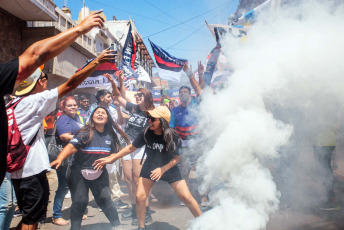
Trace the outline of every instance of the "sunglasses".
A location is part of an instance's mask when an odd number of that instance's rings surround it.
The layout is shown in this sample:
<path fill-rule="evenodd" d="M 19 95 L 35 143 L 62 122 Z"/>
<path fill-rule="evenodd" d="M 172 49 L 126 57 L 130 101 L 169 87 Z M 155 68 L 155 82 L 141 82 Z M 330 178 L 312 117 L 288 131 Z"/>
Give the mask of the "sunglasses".
<path fill-rule="evenodd" d="M 158 118 L 155 118 L 151 116 L 147 116 L 148 119 L 152 122 L 153 122 Z"/>
<path fill-rule="evenodd" d="M 138 93 L 133 96 L 137 97 L 142 97 L 143 95 L 143 93 Z"/>
<path fill-rule="evenodd" d="M 89 103 L 89 101 L 81 101 L 84 103 Z"/>
<path fill-rule="evenodd" d="M 48 75 L 43 73 L 43 75 L 38 79 L 42 79 L 41 80 L 45 78 L 48 80 Z"/>

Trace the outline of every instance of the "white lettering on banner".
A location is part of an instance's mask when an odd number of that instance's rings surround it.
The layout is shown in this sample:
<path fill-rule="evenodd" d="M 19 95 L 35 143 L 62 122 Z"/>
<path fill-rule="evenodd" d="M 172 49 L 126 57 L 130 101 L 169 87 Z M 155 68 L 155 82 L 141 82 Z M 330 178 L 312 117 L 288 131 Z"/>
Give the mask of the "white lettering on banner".
<path fill-rule="evenodd" d="M 106 87 L 110 85 L 112 85 L 111 84 L 107 78 L 106 78 L 102 75 L 94 77 L 89 77 L 84 80 L 78 87 L 79 88 L 83 88 L 100 87 Z"/>

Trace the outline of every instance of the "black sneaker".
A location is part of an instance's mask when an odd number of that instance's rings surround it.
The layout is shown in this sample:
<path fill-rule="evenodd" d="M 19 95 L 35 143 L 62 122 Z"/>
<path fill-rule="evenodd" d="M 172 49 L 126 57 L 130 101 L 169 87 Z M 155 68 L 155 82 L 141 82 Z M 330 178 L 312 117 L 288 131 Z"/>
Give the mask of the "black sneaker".
<path fill-rule="evenodd" d="M 22 214 L 19 208 L 15 210 L 13 217 L 17 217 L 22 216 Z"/>
<path fill-rule="evenodd" d="M 125 212 L 122 213 L 121 221 L 122 219 L 123 221 L 132 219 L 136 218 L 136 207 L 131 209 L 130 209 Z"/>
<path fill-rule="evenodd" d="M 128 204 L 123 202 L 119 199 L 115 202 L 114 202 L 117 209 L 125 209 L 129 207 L 129 205 Z"/>
<path fill-rule="evenodd" d="M 145 223 L 148 224 L 152 223 L 153 222 L 151 214 L 149 212 L 147 213 L 146 211 L 145 219 Z M 136 216 L 134 219 L 133 217 L 132 224 L 132 225 L 137 226 L 138 224 L 138 220 Z"/>

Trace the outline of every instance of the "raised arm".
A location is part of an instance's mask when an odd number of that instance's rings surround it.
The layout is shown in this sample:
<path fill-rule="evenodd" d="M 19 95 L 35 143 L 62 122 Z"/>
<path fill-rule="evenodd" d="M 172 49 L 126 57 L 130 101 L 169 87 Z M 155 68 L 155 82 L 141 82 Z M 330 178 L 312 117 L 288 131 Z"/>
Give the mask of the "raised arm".
<path fill-rule="evenodd" d="M 192 68 L 190 64 L 190 68 L 187 64 L 184 64 L 183 69 L 183 70 L 186 74 L 188 77 L 193 88 L 197 95 L 198 98 L 201 95 L 202 91 L 201 87 L 200 86 L 196 80 L 192 71 Z"/>
<path fill-rule="evenodd" d="M 88 32 L 93 28 L 96 27 L 102 28 L 103 24 L 103 20 L 99 14 L 101 11 L 91 14 L 83 20 L 80 24 L 61 33 L 54 36 L 37 42 L 33 44 L 28 48 L 19 57 L 19 67 L 17 79 L 15 87 L 19 85 L 20 82 L 24 80 L 29 76 L 40 66 L 45 63 L 52 58 L 58 55 L 74 42 L 79 36 Z"/>
<path fill-rule="evenodd" d="M 122 113 L 120 109 L 120 106 L 118 100 L 115 100 L 113 104 L 114 104 L 116 109 L 117 115 L 117 122 L 119 125 L 123 125 L 124 121 L 123 123 L 123 118 Z"/>
<path fill-rule="evenodd" d="M 198 64 L 198 68 L 199 84 L 201 89 L 204 89 L 205 85 L 204 78 L 204 67 L 201 62 L 200 60 Z"/>
<path fill-rule="evenodd" d="M 74 89 L 86 79 L 97 67 L 100 63 L 108 62 L 115 59 L 115 54 L 110 53 L 114 51 L 112 50 L 103 50 L 101 54 L 95 59 L 81 70 L 73 75 L 68 81 L 58 87 L 58 98 L 61 98 L 68 93 Z"/>
<path fill-rule="evenodd" d="M 71 143 L 67 144 L 58 156 L 56 160 L 52 162 L 51 163 L 50 165 L 51 167 L 56 166 L 56 169 L 58 169 L 64 160 L 68 158 L 70 156 L 77 152 L 77 150 Z"/>
<path fill-rule="evenodd" d="M 108 79 L 112 86 L 113 92 L 112 92 L 114 97 L 115 95 L 116 99 L 123 108 L 127 108 L 126 107 L 127 100 L 124 99 L 121 95 L 121 94 L 118 89 L 113 78 L 110 74 L 107 73 L 103 75 L 107 78 L 108 78 Z"/>
<path fill-rule="evenodd" d="M 93 164 L 94 168 L 95 169 L 99 171 L 102 169 L 105 164 L 110 164 L 123 157 L 135 151 L 136 149 L 138 149 L 131 144 L 121 150 L 120 152 L 111 154 L 110 156 L 96 160 Z"/>

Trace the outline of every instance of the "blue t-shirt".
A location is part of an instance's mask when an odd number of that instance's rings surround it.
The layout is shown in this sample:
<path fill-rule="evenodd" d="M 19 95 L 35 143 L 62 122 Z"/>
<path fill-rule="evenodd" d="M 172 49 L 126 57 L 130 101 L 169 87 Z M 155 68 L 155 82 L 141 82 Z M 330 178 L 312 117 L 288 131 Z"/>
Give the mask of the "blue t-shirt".
<path fill-rule="evenodd" d="M 196 101 L 192 101 L 188 106 L 184 107 L 180 105 L 172 109 L 171 114 L 171 118 L 169 124 L 170 128 L 175 128 L 178 134 L 180 135 L 181 139 L 186 140 L 191 138 L 199 134 L 201 132 L 198 128 L 199 121 L 198 120 L 198 107 L 199 103 L 196 99 Z"/>
<path fill-rule="evenodd" d="M 56 125 L 56 132 L 58 136 L 59 136 L 66 133 L 70 133 L 73 135 L 75 135 L 78 130 L 83 126 L 78 116 L 77 115 L 73 118 L 63 114 L 58 119 Z M 64 146 L 68 143 L 63 142 Z"/>
<path fill-rule="evenodd" d="M 85 144 L 86 140 L 88 140 L 89 136 L 88 132 L 80 132 L 76 135 L 74 137 L 70 142 L 74 147 L 78 150 L 74 156 L 74 161 L 78 165 L 83 169 L 93 169 L 93 165 L 94 161 L 101 158 L 106 157 L 113 153 L 117 153 L 118 149 L 114 141 L 112 141 L 111 136 L 105 131 L 101 133 L 95 130 L 94 131 L 93 138 L 89 143 Z"/>

